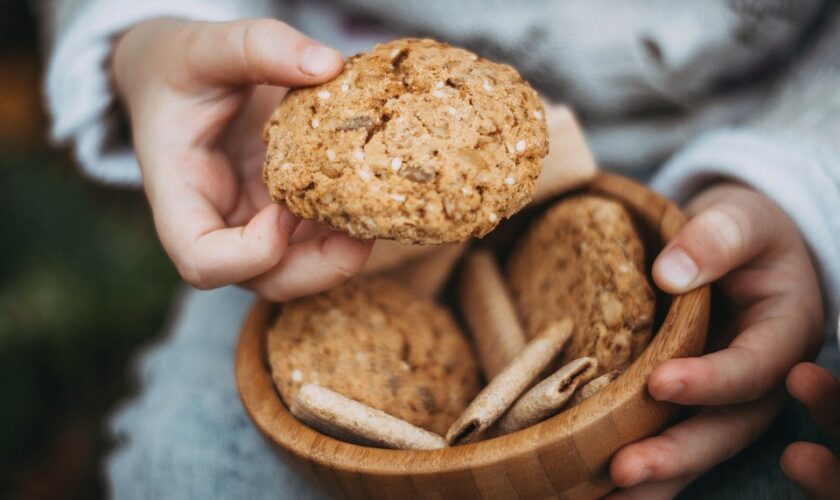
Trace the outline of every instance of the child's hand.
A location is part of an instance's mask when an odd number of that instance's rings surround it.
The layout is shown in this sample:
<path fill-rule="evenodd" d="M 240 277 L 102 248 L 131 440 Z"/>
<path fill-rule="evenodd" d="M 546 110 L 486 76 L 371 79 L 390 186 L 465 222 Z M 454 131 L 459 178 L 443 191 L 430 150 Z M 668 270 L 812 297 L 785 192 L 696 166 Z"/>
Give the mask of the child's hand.
<path fill-rule="evenodd" d="M 328 231 L 310 222 L 301 223 L 283 207 L 273 204 L 262 181 L 262 125 L 289 87 L 310 85 L 330 80 L 340 73 L 343 63 L 340 54 L 315 42 L 276 20 L 251 20 L 226 23 L 197 23 L 160 19 L 137 25 L 118 40 L 113 59 L 113 72 L 118 89 L 131 120 L 134 142 L 143 175 L 144 187 L 150 203 L 161 242 L 185 280 L 198 288 L 211 288 L 238 282 L 273 300 L 282 300 L 319 291 L 337 284 L 360 270 L 370 250 L 370 244 Z"/>
<path fill-rule="evenodd" d="M 787 378 L 787 386 L 791 395 L 804 404 L 812 418 L 833 438 L 840 439 L 840 384 L 830 372 L 812 363 L 800 363 L 793 368 Z M 837 498 L 840 487 L 840 460 L 823 446 L 805 442 L 798 442 L 790 445 L 784 452 L 781 462 L 784 472 L 803 489 L 810 498 L 821 499 Z"/>
<path fill-rule="evenodd" d="M 671 293 L 681 293 L 715 280 L 736 310 L 731 322 L 736 333 L 727 346 L 718 333 L 711 330 L 710 336 L 724 342 L 722 350 L 694 358 L 675 359 L 664 363 L 651 374 L 648 384 L 649 393 L 657 400 L 709 407 L 655 436 L 627 446 L 618 452 L 611 463 L 611 475 L 616 484 L 626 489 L 616 492 L 617 497 L 670 498 L 700 474 L 743 449 L 759 436 L 771 422 L 785 400 L 781 384 L 793 364 L 815 355 L 819 347 L 823 320 L 820 291 L 812 262 L 795 226 L 782 210 L 762 195 L 740 185 L 720 184 L 706 191 L 692 201 L 687 209 L 693 218 L 665 248 L 654 263 L 653 275 L 658 286 Z"/>

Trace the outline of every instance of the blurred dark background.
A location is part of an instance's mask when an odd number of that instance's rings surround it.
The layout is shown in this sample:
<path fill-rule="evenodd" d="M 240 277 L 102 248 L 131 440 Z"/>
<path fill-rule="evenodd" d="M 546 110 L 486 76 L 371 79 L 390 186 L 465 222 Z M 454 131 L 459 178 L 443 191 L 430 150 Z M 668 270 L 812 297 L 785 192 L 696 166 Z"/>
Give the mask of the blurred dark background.
<path fill-rule="evenodd" d="M 130 365 L 131 353 L 161 329 L 178 277 L 157 243 L 142 193 L 98 186 L 80 175 L 69 152 L 49 145 L 41 92 L 42 53 L 40 49 L 35 18 L 25 0 L 0 1 L 0 499 L 31 499 L 98 498 L 104 493 L 99 464 L 110 446 L 102 423 L 115 404 L 134 390 Z"/>

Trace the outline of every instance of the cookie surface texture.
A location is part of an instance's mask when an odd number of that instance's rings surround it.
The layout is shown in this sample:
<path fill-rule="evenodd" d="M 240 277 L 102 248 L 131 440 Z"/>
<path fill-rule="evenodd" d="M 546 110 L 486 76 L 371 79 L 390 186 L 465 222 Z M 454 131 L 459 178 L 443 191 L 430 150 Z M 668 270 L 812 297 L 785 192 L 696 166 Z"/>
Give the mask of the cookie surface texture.
<path fill-rule="evenodd" d="M 530 201 L 548 146 L 543 106 L 535 91 L 509 66 L 482 59 L 469 52 L 430 40 L 403 39 L 376 46 L 372 51 L 348 58 L 343 73 L 327 84 L 290 91 L 265 126 L 264 137 L 267 144 L 264 178 L 274 201 L 285 204 L 296 216 L 320 221 L 356 237 L 392 239 L 405 243 L 439 244 L 483 236 Z"/>
<path fill-rule="evenodd" d="M 650 342 L 654 310 L 654 295 L 646 277 L 644 247 L 628 212 L 618 202 L 592 195 L 579 195 L 559 202 L 542 214 L 517 243 L 508 262 L 507 276 L 511 291 L 527 335 L 532 337 L 552 322 L 569 314 L 575 321 L 575 332 L 563 355 L 563 364 L 584 356 L 596 356 L 601 373 L 624 369 Z"/>
<path fill-rule="evenodd" d="M 286 404 L 290 406 L 303 383 L 314 383 L 441 435 L 479 391 L 478 372 L 470 347 L 449 313 L 431 300 L 419 298 L 390 280 L 378 276 L 354 279 L 327 292 L 281 304 L 279 314 L 267 337 L 268 358 L 275 385 Z"/>

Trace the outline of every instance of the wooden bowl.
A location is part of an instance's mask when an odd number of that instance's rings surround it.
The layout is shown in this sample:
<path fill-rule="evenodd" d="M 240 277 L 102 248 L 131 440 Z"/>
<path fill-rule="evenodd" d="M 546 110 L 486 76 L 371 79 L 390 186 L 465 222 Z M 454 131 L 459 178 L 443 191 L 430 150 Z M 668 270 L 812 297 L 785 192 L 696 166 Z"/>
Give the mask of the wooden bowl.
<path fill-rule="evenodd" d="M 592 498 L 606 493 L 614 487 L 608 476 L 609 461 L 615 452 L 626 444 L 657 433 L 674 418 L 676 406 L 651 400 L 646 389 L 646 381 L 653 368 L 669 358 L 697 355 L 703 350 L 708 322 L 710 293 L 708 286 L 673 297 L 658 331 L 650 344 L 625 372 L 598 394 L 578 405 L 530 428 L 485 441 L 440 450 L 422 451 L 387 450 L 349 444 L 322 434 L 304 425 L 290 413 L 275 390 L 267 364 L 265 338 L 275 307 L 264 299 L 257 302 L 245 320 L 236 355 L 236 377 L 243 404 L 258 428 L 278 449 L 290 464 L 335 495 L 350 498 L 394 498 L 402 500 L 429 498 L 455 498 L 461 500 L 477 498 Z M 645 233 L 656 239 L 656 247 L 669 240 L 685 222 L 685 216 L 671 203 L 639 184 L 616 175 L 598 174 L 589 189 L 621 201 L 634 215 Z"/>

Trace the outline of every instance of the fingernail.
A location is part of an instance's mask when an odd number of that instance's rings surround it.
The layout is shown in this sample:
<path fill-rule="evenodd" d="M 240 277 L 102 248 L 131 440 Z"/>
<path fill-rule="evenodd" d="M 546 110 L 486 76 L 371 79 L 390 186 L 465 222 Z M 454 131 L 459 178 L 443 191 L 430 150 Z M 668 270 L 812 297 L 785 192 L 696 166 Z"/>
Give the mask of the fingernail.
<path fill-rule="evenodd" d="M 684 383 L 678 381 L 670 384 L 666 386 L 663 390 L 657 391 L 657 394 L 652 394 L 656 400 L 661 401 L 672 401 L 681 395 L 685 387 Z"/>
<path fill-rule="evenodd" d="M 634 478 L 627 482 L 622 486 L 629 487 L 634 486 L 649 480 L 652 474 L 651 470 L 647 468 L 643 468 Z"/>
<path fill-rule="evenodd" d="M 699 273 L 698 267 L 688 254 L 679 248 L 673 248 L 667 252 L 658 259 L 656 264 L 661 278 L 674 288 L 679 289 L 686 289 L 695 281 Z"/>
<path fill-rule="evenodd" d="M 318 76 L 324 73 L 334 66 L 337 58 L 341 56 L 334 50 L 321 45 L 311 44 L 304 49 L 301 55 L 300 62 L 300 67 L 301 71 L 311 76 Z"/>

